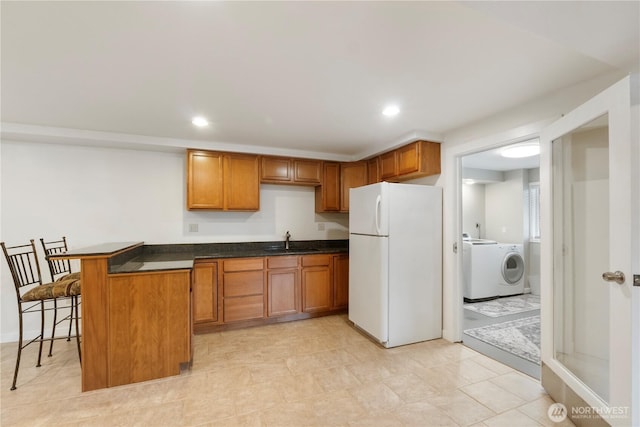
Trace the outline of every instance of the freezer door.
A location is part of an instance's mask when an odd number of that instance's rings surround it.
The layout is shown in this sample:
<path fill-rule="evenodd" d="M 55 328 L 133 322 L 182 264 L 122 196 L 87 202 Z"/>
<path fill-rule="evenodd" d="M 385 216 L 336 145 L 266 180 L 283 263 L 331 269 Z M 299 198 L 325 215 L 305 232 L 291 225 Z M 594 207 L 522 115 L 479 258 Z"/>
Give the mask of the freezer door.
<path fill-rule="evenodd" d="M 387 236 L 389 232 L 388 221 L 389 204 L 388 201 L 388 189 L 389 183 L 384 182 L 351 189 L 350 190 L 350 200 L 349 229 L 350 233 L 355 234 L 382 236 Z"/>
<path fill-rule="evenodd" d="M 351 235 L 349 243 L 350 247 L 349 272 L 349 320 L 382 343 L 387 343 L 388 337 L 388 238 L 371 236 Z"/>

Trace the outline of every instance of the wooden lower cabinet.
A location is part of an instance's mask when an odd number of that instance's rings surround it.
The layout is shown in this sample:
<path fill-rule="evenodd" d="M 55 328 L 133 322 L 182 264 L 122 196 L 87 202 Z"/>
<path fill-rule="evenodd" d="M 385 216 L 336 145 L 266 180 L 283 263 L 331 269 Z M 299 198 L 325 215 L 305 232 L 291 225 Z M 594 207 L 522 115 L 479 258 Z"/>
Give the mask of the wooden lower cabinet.
<path fill-rule="evenodd" d="M 218 275 L 217 262 L 197 262 L 194 266 L 192 278 L 192 288 L 194 304 L 193 307 L 193 320 L 194 324 L 215 323 L 218 318 Z"/>
<path fill-rule="evenodd" d="M 302 311 L 306 313 L 310 313 L 330 310 L 332 305 L 332 292 L 331 255 L 310 255 L 302 257 L 302 268 L 301 272 L 302 280 Z"/>
<path fill-rule="evenodd" d="M 296 256 L 280 256 L 199 260 L 194 265 L 192 288 L 193 292 L 193 329 L 196 334 L 231 328 L 238 328 L 276 322 L 296 320 L 333 313 L 344 312 L 348 305 L 348 255 L 339 253 Z"/>
<path fill-rule="evenodd" d="M 267 317 L 273 317 L 294 314 L 300 312 L 300 285 L 298 263 L 298 256 L 287 256 L 285 257 L 271 257 L 267 258 L 268 269 L 267 272 Z"/>
<path fill-rule="evenodd" d="M 223 304 L 223 322 L 231 322 L 263 318 L 264 314 L 264 262 L 263 258 L 245 258 L 243 259 L 233 259 L 223 260 L 222 290 Z"/>
<path fill-rule="evenodd" d="M 188 316 L 190 305 L 190 270 L 185 270 L 109 275 L 108 280 L 108 382 L 104 385 L 109 387 L 150 380 L 180 374 L 180 365 L 191 361 L 191 328 Z"/>
<path fill-rule="evenodd" d="M 332 309 L 348 308 L 349 294 L 349 257 L 347 254 L 333 255 L 333 300 Z"/>

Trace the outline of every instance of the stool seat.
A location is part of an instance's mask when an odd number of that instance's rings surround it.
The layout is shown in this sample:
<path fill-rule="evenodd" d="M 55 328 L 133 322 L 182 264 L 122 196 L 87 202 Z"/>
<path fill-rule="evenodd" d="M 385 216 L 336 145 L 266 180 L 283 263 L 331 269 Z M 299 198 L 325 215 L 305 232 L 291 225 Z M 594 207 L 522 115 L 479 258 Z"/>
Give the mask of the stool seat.
<path fill-rule="evenodd" d="M 63 278 L 58 281 L 37 286 L 31 289 L 22 295 L 22 301 L 26 302 L 31 301 L 46 300 L 50 299 L 77 296 L 81 294 L 81 285 L 79 279 L 65 279 Z"/>
<path fill-rule="evenodd" d="M 70 280 L 74 279 L 75 280 L 79 280 L 80 278 L 80 272 L 76 272 L 68 274 L 67 274 L 55 280 L 57 281 Z"/>

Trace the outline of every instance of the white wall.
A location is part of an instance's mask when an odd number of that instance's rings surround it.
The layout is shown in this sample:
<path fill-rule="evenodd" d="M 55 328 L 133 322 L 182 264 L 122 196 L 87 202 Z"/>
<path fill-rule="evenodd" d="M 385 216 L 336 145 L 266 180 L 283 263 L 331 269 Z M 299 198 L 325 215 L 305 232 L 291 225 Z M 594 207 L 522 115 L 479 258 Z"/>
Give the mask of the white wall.
<path fill-rule="evenodd" d="M 497 241 L 501 243 L 513 243 L 522 244 L 524 241 L 524 234 L 525 230 L 523 210 L 524 204 L 525 170 L 521 170 L 506 171 L 504 175 L 505 180 L 501 182 L 488 184 L 485 187 L 486 200 L 485 198 L 486 238 Z"/>
<path fill-rule="evenodd" d="M 483 238 L 486 234 L 485 226 L 486 222 L 485 213 L 486 206 L 485 201 L 485 184 L 462 184 L 462 231 L 468 233 L 471 238 Z M 478 230 L 475 225 L 480 224 L 480 231 L 481 235 L 478 235 Z"/>
<path fill-rule="evenodd" d="M 67 237 L 71 248 L 113 241 L 143 241 L 147 243 L 221 242 L 282 240 L 286 231 L 290 230 L 293 240 L 326 239 L 348 239 L 348 214 L 315 214 L 314 188 L 267 185 L 261 186 L 261 211 L 252 213 L 224 212 L 191 212 L 186 210 L 185 157 L 184 153 L 174 153 L 37 143 L 2 141 L 0 145 L 2 218 L 0 239 L 10 245 L 27 243 L 30 239 Z M 0 342 L 16 341 L 18 328 L 15 293 L 6 261 L 0 262 L 1 290 L 1 321 Z M 199 232 L 188 233 L 188 224 L 198 224 Z M 25 330 L 36 330 L 35 321 L 29 321 Z M 324 231 L 317 231 L 320 223 L 324 226 Z"/>

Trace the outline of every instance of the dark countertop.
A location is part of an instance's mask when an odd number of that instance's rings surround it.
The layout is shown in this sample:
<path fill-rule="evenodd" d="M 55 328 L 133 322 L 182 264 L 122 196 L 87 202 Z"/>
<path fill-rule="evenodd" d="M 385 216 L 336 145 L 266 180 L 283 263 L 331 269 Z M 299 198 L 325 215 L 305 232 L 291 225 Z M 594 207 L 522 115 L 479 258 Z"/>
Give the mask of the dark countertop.
<path fill-rule="evenodd" d="M 111 243 L 106 243 L 70 250 L 62 254 L 53 254 L 48 257 L 53 258 L 73 258 L 94 257 L 112 255 L 119 253 L 117 252 L 127 251 L 143 245 L 143 242 L 109 242 Z"/>
<path fill-rule="evenodd" d="M 289 250 L 284 250 L 284 241 L 260 242 L 228 243 L 183 244 L 147 245 L 136 247 L 131 250 L 113 257 L 109 261 L 109 274 L 185 269 L 193 268 L 194 261 L 204 259 L 280 256 L 293 255 L 305 255 L 335 253 L 348 253 L 349 245 L 349 240 L 313 240 L 311 241 L 291 241 Z"/>

